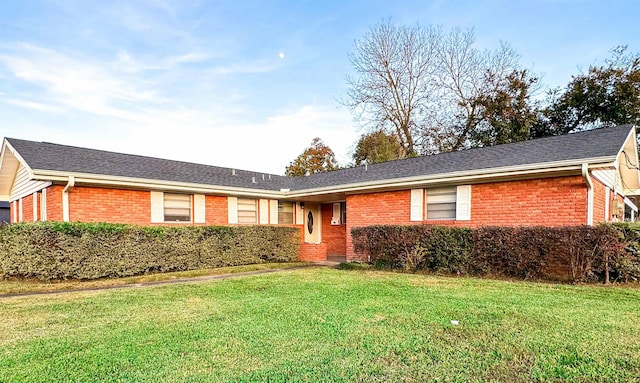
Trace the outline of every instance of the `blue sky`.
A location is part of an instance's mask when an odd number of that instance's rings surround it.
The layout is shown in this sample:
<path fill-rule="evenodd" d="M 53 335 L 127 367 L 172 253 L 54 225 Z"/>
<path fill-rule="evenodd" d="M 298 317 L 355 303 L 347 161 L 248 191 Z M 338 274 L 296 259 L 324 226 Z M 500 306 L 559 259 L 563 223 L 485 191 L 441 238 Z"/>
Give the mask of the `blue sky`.
<path fill-rule="evenodd" d="M 0 136 L 52 142 L 282 174 L 286 165 L 307 147 L 314 137 L 320 137 L 332 148 L 343 163 L 349 160 L 349 150 L 360 133 L 349 112 L 336 101 L 346 93 L 345 76 L 352 72 L 348 59 L 354 41 L 364 35 L 370 26 L 388 18 L 397 23 L 474 28 L 478 47 L 494 49 L 504 40 L 520 53 L 522 65 L 542 75 L 546 87 L 564 86 L 581 69 L 603 61 L 615 45 L 626 44 L 632 52 L 640 52 L 640 37 L 636 19 L 640 9 L 638 1 L 517 0 L 505 1 L 279 1 L 261 0 L 175 1 L 153 0 L 129 1 L 53 0 L 49 1 L 7 0 L 0 5 Z"/>

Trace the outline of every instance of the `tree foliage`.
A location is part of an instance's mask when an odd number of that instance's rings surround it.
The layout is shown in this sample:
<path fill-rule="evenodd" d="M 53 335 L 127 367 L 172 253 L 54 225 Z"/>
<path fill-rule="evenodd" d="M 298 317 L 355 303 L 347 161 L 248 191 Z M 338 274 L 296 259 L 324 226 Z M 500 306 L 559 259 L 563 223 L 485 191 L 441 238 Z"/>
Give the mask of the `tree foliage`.
<path fill-rule="evenodd" d="M 529 86 L 535 82 L 528 72 L 519 70 L 517 53 L 506 44 L 493 51 L 484 51 L 476 48 L 473 30 L 453 29 L 447 32 L 438 27 L 398 26 L 388 21 L 373 26 L 365 36 L 354 43 L 354 52 L 349 56 L 356 73 L 355 77 L 347 77 L 348 91 L 346 99 L 341 102 L 349 107 L 360 122 L 371 131 L 383 131 L 388 135 L 394 135 L 403 149 L 401 157 L 455 150 L 470 146 L 474 132 L 480 124 L 487 123 L 489 114 L 485 112 L 485 105 L 490 100 L 499 100 L 509 81 L 509 76 L 515 73 L 524 76 L 520 85 Z"/>
<path fill-rule="evenodd" d="M 590 66 L 588 72 L 573 77 L 565 89 L 555 89 L 549 92 L 550 105 L 545 109 L 544 114 L 546 118 L 545 122 L 534 135 L 538 136 L 562 134 L 577 130 L 582 130 L 600 126 L 611 126 L 621 124 L 640 124 L 640 55 L 627 54 L 627 46 L 620 46 L 612 50 L 612 58 L 605 61 L 605 65 L 595 66 Z"/>
<path fill-rule="evenodd" d="M 401 158 L 405 155 L 403 147 L 395 135 L 386 133 L 382 130 L 378 130 L 361 136 L 352 155 L 355 165 L 371 164 L 389 161 Z"/>
<path fill-rule="evenodd" d="M 295 159 L 289 163 L 285 170 L 285 174 L 288 176 L 301 176 L 335 170 L 339 169 L 334 152 L 319 138 L 317 137 L 312 140 L 310 147 L 306 149 Z"/>
<path fill-rule="evenodd" d="M 481 112 L 482 120 L 475 129 L 471 131 L 471 141 L 473 146 L 486 146 L 521 141 L 530 139 L 532 129 L 539 123 L 538 106 L 531 98 L 532 89 L 537 85 L 538 79 L 529 75 L 527 70 L 515 70 L 498 82 L 495 91 L 478 96 L 474 101 L 476 108 Z"/>

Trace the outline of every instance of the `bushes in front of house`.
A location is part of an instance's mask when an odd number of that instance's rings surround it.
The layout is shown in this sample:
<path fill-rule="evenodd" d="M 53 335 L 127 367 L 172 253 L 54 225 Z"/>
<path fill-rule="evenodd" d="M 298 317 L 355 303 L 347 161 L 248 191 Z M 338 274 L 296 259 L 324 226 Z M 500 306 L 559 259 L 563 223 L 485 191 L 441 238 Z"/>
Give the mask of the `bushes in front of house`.
<path fill-rule="evenodd" d="M 299 255 L 300 233 L 298 228 L 274 226 L 236 226 L 232 227 L 190 226 L 173 227 L 157 226 L 149 227 L 100 223 L 76 223 L 41 222 L 9 225 L 0 228 L 0 278 L 12 277 L 33 278 L 44 280 L 77 279 L 81 280 L 138 275 L 148 273 L 178 271 L 269 262 L 289 262 L 295 260 Z"/>
<path fill-rule="evenodd" d="M 396 268 L 414 271 L 419 270 L 448 274 L 488 275 L 524 279 L 566 279 L 577 282 L 607 281 L 611 280 L 636 281 L 640 279 L 640 226 L 629 224 L 607 224 L 593 227 L 587 226 L 555 227 L 482 227 L 474 229 L 425 225 L 390 226 L 371 226 L 352 229 L 354 251 L 378 266 Z"/>

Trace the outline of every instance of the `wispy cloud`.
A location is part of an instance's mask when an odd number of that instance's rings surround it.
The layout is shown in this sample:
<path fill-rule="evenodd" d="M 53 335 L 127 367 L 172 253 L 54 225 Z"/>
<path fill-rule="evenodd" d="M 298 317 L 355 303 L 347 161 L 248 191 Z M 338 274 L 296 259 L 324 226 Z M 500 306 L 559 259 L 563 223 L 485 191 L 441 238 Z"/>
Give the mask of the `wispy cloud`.
<path fill-rule="evenodd" d="M 4 101 L 9 104 L 19 106 L 21 107 L 38 111 L 53 112 L 57 113 L 64 112 L 62 108 L 41 103 L 23 100 L 17 99 L 9 99 Z M 2 96 L 2 93 L 0 93 L 0 96 Z"/>

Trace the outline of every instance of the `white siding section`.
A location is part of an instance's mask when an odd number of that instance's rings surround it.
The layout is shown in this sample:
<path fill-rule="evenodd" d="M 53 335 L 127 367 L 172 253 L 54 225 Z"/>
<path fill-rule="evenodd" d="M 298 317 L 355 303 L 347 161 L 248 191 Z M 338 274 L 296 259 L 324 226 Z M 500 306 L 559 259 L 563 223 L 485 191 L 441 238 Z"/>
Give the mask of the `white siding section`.
<path fill-rule="evenodd" d="M 299 225 L 303 225 L 304 223 L 304 211 L 300 205 L 300 203 L 295 203 L 295 224 Z"/>
<path fill-rule="evenodd" d="M 278 200 L 269 200 L 269 205 L 270 223 L 273 224 L 278 224 Z"/>
<path fill-rule="evenodd" d="M 40 190 L 52 184 L 50 182 L 40 181 L 36 181 L 30 180 L 28 171 L 26 167 L 20 165 L 17 171 L 11 191 L 10 196 L 10 200 L 16 200 L 24 197 Z"/>
<path fill-rule="evenodd" d="M 18 222 L 17 215 L 17 206 L 18 202 L 16 201 L 11 203 L 11 208 L 10 208 L 12 212 L 12 219 L 11 223 L 16 223 Z"/>
<path fill-rule="evenodd" d="M 611 189 L 619 191 L 623 190 L 622 185 L 621 177 L 615 169 L 606 169 L 602 170 L 594 170 L 591 172 L 593 177 L 597 179 L 605 185 Z"/>
<path fill-rule="evenodd" d="M 259 202 L 259 223 L 262 224 L 268 224 L 269 222 L 269 200 L 265 199 L 260 199 Z"/>
<path fill-rule="evenodd" d="M 205 197 L 206 195 L 200 194 L 194 194 L 194 223 L 205 223 L 206 221 Z"/>
<path fill-rule="evenodd" d="M 456 195 L 456 220 L 471 220 L 471 185 L 461 185 L 457 186 Z"/>
<path fill-rule="evenodd" d="M 231 224 L 237 224 L 238 222 L 237 198 L 238 197 L 228 197 L 228 223 Z"/>
<path fill-rule="evenodd" d="M 150 191 L 151 213 L 151 223 L 164 223 L 164 194 L 161 192 Z"/>
<path fill-rule="evenodd" d="M 410 221 L 423 221 L 423 213 L 424 203 L 423 199 L 424 193 L 424 189 L 411 189 Z"/>

